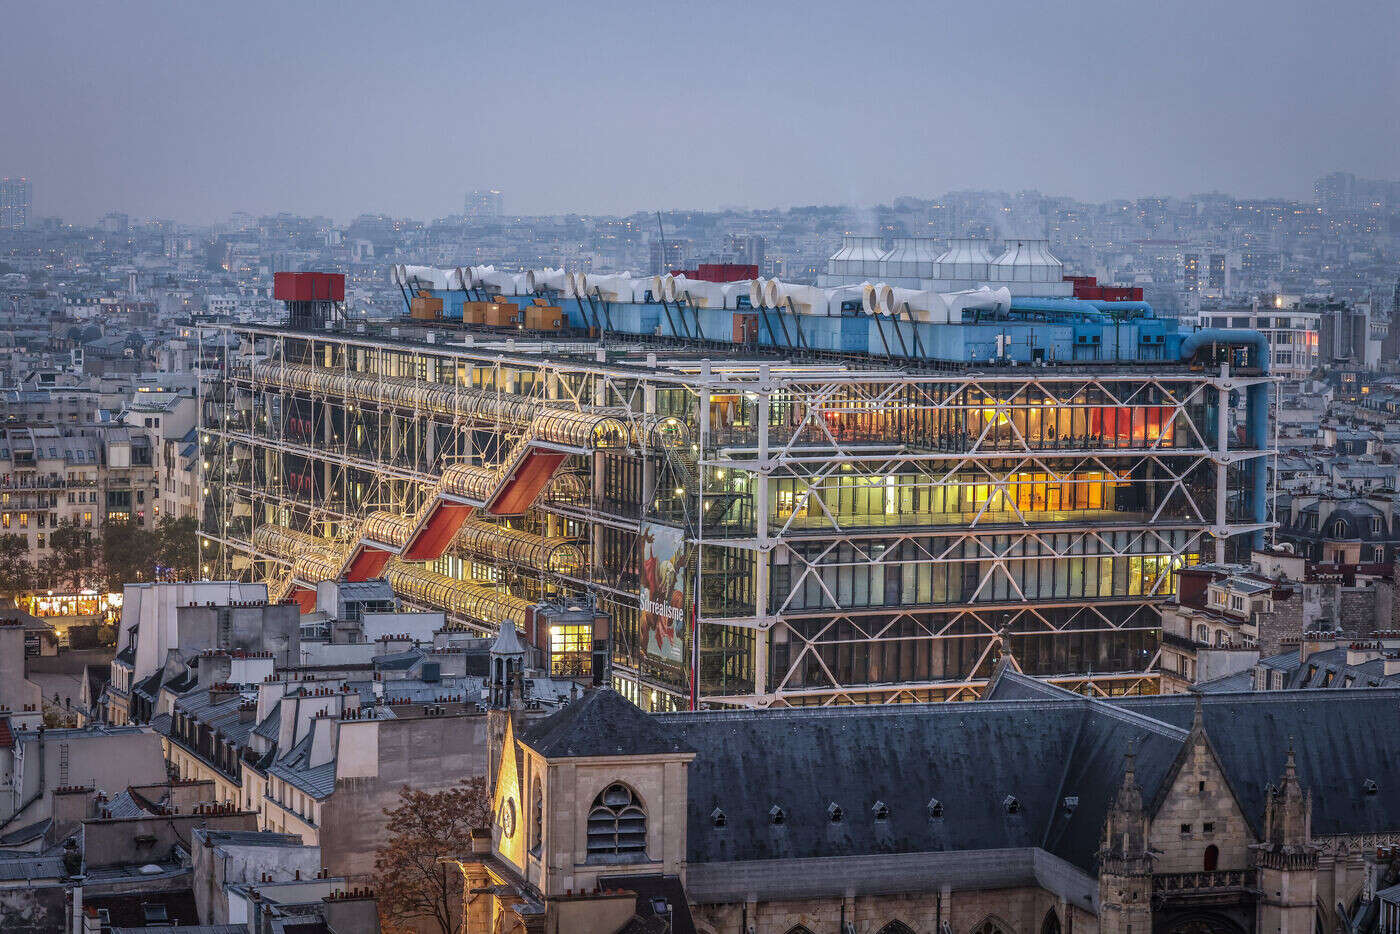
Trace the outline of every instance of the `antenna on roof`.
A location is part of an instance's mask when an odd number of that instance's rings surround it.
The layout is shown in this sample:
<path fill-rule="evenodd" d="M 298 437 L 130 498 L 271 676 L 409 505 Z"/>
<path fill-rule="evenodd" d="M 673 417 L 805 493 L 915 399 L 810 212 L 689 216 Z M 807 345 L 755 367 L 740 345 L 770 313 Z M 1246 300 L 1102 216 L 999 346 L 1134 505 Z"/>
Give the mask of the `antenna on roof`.
<path fill-rule="evenodd" d="M 658 209 L 656 213 L 661 242 L 660 251 L 660 267 L 657 272 L 658 275 L 665 275 L 667 271 L 665 268 L 666 264 L 666 241 L 661 213 Z"/>

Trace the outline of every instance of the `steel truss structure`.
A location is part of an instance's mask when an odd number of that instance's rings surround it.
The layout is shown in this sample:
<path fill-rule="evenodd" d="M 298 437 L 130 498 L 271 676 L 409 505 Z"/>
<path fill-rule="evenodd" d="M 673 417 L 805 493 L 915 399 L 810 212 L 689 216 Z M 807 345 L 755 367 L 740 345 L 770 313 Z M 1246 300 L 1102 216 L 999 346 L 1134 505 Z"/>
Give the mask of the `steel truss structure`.
<path fill-rule="evenodd" d="M 452 624 L 487 634 L 507 620 L 522 626 L 541 600 L 588 600 L 610 615 L 614 683 L 644 706 L 884 703 L 974 698 L 1000 662 L 1079 691 L 1113 694 L 1155 692 L 1160 605 L 1174 590 L 1176 569 L 1198 560 L 1223 560 L 1231 547 L 1270 526 L 1256 479 L 1265 468 L 1268 433 L 1232 426 L 1232 397 L 1271 381 L 1263 372 L 1167 363 L 1003 368 L 887 368 L 867 359 L 792 362 L 763 357 L 704 359 L 713 349 L 580 341 L 568 346 L 520 338 L 454 344 L 244 326 L 225 333 L 225 378 L 201 399 L 204 572 L 267 581 L 274 596 L 306 600 L 319 579 L 385 576 L 408 604 L 446 611 Z M 658 528 L 678 529 L 688 551 L 686 654 L 680 658 L 649 652 L 639 601 L 644 541 Z"/>

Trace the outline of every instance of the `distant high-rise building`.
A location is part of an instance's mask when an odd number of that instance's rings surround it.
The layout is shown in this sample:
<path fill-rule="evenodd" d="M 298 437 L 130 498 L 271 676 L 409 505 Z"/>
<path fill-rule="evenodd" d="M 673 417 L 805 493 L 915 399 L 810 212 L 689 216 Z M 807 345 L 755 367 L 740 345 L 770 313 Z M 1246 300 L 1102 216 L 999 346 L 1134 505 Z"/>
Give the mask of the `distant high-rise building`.
<path fill-rule="evenodd" d="M 1330 210 L 1341 210 L 1350 208 L 1354 204 L 1357 180 L 1354 174 L 1342 172 L 1335 172 L 1317 179 L 1314 185 L 1315 202 L 1321 206 Z"/>
<path fill-rule="evenodd" d="M 1199 291 L 1201 279 L 1202 254 L 1198 252 L 1183 253 L 1183 284 L 1186 292 L 1191 293 Z"/>
<path fill-rule="evenodd" d="M 464 214 L 470 218 L 500 218 L 503 214 L 503 194 L 501 190 L 495 189 L 472 190 L 465 195 L 464 207 Z"/>
<path fill-rule="evenodd" d="M 6 177 L 0 180 L 0 229 L 9 229 L 16 230 L 26 227 L 32 198 L 32 183 L 25 177 L 12 178 Z"/>
<path fill-rule="evenodd" d="M 761 235 L 753 234 L 742 235 L 738 234 L 732 234 L 728 236 L 727 259 L 732 262 L 748 265 L 754 265 L 761 268 L 765 265 L 766 238 Z"/>
<path fill-rule="evenodd" d="M 664 242 L 658 238 L 649 243 L 649 270 L 652 275 L 662 274 L 668 271 L 685 268 L 685 241 L 667 238 Z"/>
<path fill-rule="evenodd" d="M 1369 211 L 1386 210 L 1400 202 L 1400 181 L 1375 180 L 1359 178 L 1351 173 L 1335 172 L 1318 179 L 1314 185 L 1315 202 L 1325 209 L 1335 211 Z"/>
<path fill-rule="evenodd" d="M 1223 292 L 1228 288 L 1227 256 L 1223 253 L 1210 253 L 1208 259 L 1208 269 L 1207 284 L 1210 289 Z"/>

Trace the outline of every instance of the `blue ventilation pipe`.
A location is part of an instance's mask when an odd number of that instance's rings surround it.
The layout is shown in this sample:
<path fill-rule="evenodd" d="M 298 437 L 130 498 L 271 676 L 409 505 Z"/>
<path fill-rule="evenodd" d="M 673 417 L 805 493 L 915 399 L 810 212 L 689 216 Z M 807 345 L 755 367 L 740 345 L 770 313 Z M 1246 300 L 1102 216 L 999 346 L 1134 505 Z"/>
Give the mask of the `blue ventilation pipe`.
<path fill-rule="evenodd" d="M 1010 311 L 1017 311 L 1080 316 L 1091 321 L 1112 324 L 1112 318 L 1090 302 L 1074 298 L 1013 298 L 1010 305 Z"/>
<path fill-rule="evenodd" d="M 1130 319 L 1155 318 L 1155 313 L 1150 303 L 1143 301 L 1113 301 L 1094 299 L 1084 299 L 1086 303 L 1106 313 L 1122 315 Z"/>

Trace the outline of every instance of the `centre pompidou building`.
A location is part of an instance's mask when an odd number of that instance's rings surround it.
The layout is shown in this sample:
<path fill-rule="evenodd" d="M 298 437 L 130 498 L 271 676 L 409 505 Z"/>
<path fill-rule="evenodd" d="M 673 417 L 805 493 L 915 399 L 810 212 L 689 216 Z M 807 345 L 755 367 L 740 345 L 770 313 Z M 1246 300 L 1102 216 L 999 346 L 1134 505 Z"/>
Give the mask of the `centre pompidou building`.
<path fill-rule="evenodd" d="M 459 270 L 461 320 L 438 317 L 362 332 L 334 326 L 234 327 L 223 336 L 224 373 L 202 399 L 203 543 L 206 576 L 267 580 L 273 597 L 311 604 L 319 581 L 385 578 L 407 605 L 446 612 L 451 627 L 487 635 L 510 622 L 562 673 L 580 673 L 604 652 L 609 681 L 644 706 L 883 703 L 975 698 L 1000 662 L 1079 691 L 1113 694 L 1156 692 L 1160 609 L 1182 565 L 1235 556 L 1267 528 L 1268 348 L 1254 331 L 1183 332 L 1142 308 L 1104 313 L 1074 298 L 1026 300 L 997 294 L 948 302 L 907 296 L 893 311 L 865 297 L 766 294 L 764 282 L 715 300 L 661 280 L 637 280 L 631 292 L 570 279 L 561 290 L 535 281 L 488 286 Z M 514 323 L 475 324 L 476 301 L 516 309 Z M 559 314 L 548 330 L 525 326 L 544 304 Z M 452 305 L 452 286 L 414 289 Z"/>

